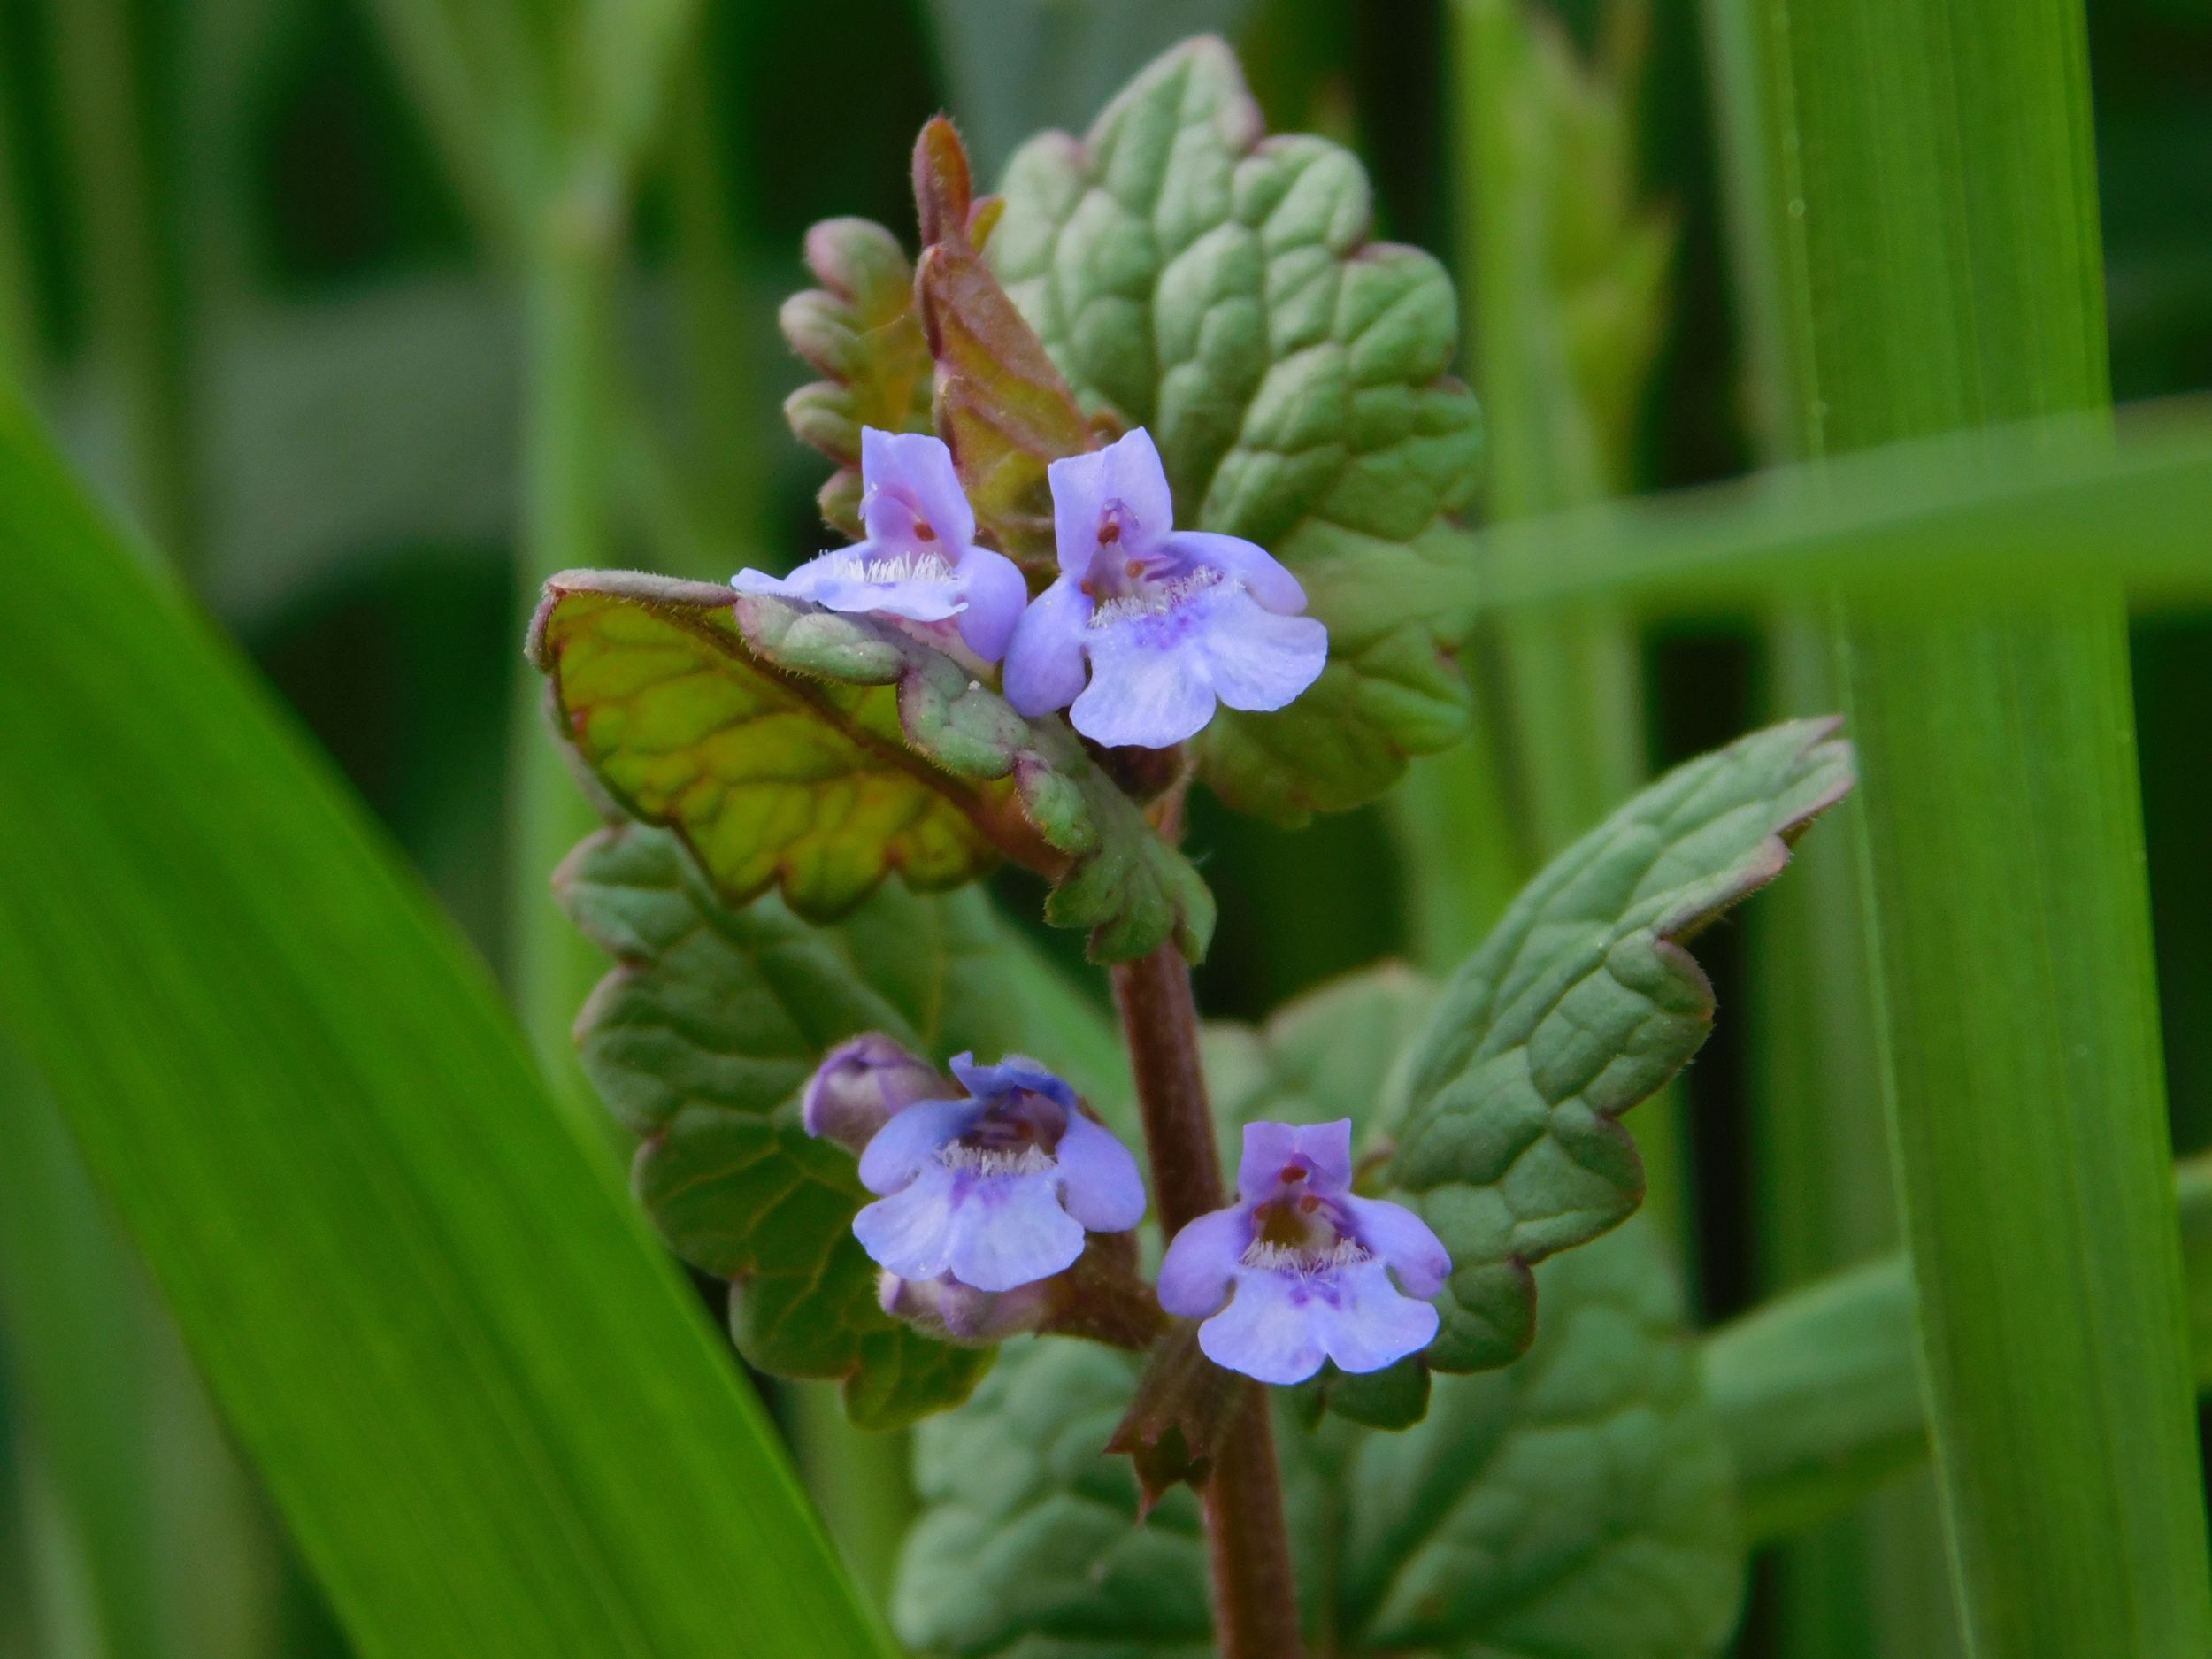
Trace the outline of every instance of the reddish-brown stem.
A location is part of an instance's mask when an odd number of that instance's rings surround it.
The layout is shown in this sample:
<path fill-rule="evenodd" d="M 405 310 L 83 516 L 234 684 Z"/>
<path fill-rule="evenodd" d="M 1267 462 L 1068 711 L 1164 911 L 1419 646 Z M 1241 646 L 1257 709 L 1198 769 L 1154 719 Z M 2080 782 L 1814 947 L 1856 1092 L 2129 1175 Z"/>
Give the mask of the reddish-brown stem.
<path fill-rule="evenodd" d="M 1171 941 L 1141 959 L 1115 965 L 1113 981 L 1147 1140 L 1163 1227 L 1169 1238 L 1200 1215 L 1223 1207 L 1226 1200 L 1197 1044 L 1198 1023 L 1187 966 Z M 1221 1659 L 1301 1659 L 1303 1651 L 1280 1480 L 1264 1390 L 1247 1384 L 1244 1403 L 1215 1461 L 1202 1494 L 1210 1545 L 1216 1629 Z"/>

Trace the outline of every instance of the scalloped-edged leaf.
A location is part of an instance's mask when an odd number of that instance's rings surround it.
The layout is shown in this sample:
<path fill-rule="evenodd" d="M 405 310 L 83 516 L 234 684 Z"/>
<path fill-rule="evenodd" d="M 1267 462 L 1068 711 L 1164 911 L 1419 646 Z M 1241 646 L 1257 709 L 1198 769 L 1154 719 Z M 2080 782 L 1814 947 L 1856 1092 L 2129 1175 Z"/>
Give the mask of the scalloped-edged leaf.
<path fill-rule="evenodd" d="M 851 909 L 896 868 L 918 890 L 954 887 L 990 869 L 1002 849 L 1027 841 L 1009 787 L 939 774 L 908 749 L 889 690 L 798 679 L 760 663 L 737 634 L 730 588 L 629 572 L 577 571 L 551 578 L 530 634 L 530 659 L 549 678 L 557 728 L 617 803 L 634 818 L 675 830 L 730 903 L 742 905 L 772 887 L 802 915 L 828 920 Z"/>
<path fill-rule="evenodd" d="M 1458 302 L 1442 265 L 1417 249 L 1371 241 L 1371 194 L 1361 165 L 1344 149 L 1312 136 L 1268 137 L 1230 50 L 1205 37 L 1174 49 L 1147 69 L 1105 109 L 1083 142 L 1056 133 L 1032 141 L 1011 161 L 986 256 L 1090 415 L 1149 429 L 1162 449 L 1182 522 L 1257 541 L 1295 571 L 1331 636 L 1330 663 L 1317 684 L 1286 710 L 1265 716 L 1223 711 L 1200 741 L 1204 775 L 1234 804 L 1286 820 L 1371 799 L 1401 773 L 1406 756 L 1445 749 L 1465 733 L 1470 695 L 1450 653 L 1464 629 L 1465 553 L 1446 518 L 1473 490 L 1480 430 L 1472 396 L 1448 373 L 1457 348 Z"/>
<path fill-rule="evenodd" d="M 1386 1435 L 1334 1421 L 1310 1433 L 1279 1412 L 1294 1551 L 1310 1630 L 1331 1632 L 1326 1650 L 1348 1659 L 1419 1653 L 1488 1659 L 1705 1659 L 1721 1650 L 1736 1617 L 1743 1566 L 1725 1449 L 1703 1399 L 1695 1348 L 1683 1330 L 1678 1300 L 1646 1230 L 1633 1226 L 1541 1270 L 1554 1315 L 1532 1351 L 1512 1368 L 1482 1376 L 1438 1377 L 1427 1420 L 1408 1432 Z M 1212 1653 L 1202 1544 L 1190 1494 L 1171 1492 L 1140 1526 L 1136 1480 L 1125 1463 L 1096 1455 L 1133 1383 L 1134 1359 L 1090 1345 L 1036 1339 L 1010 1345 L 971 1402 L 919 1431 L 916 1476 L 926 1506 L 902 1557 L 893 1612 L 900 1634 L 913 1647 L 972 1659 L 1195 1659 Z"/>
<path fill-rule="evenodd" d="M 1261 1118 L 1302 1124 L 1351 1118 L 1356 1150 L 1389 1120 L 1394 1072 L 1411 1038 L 1420 1031 L 1439 991 L 1435 983 L 1404 964 L 1388 963 L 1331 980 L 1282 1006 L 1260 1027 L 1212 1022 L 1202 1033 L 1203 1056 L 1225 1167 L 1235 1168 L 1244 1124 Z"/>
<path fill-rule="evenodd" d="M 1142 956 L 1171 936 L 1194 961 L 1202 956 L 1213 922 L 1212 896 L 1187 859 L 1164 841 L 1060 720 L 1026 721 L 955 660 L 889 626 L 714 586 L 622 572 L 569 572 L 551 579 L 531 634 L 531 657 L 550 680 L 557 725 L 618 806 L 638 820 L 673 828 L 730 904 L 744 904 L 772 887 L 809 919 L 832 920 L 849 910 L 895 869 L 918 890 L 942 890 L 973 879 L 1004 853 L 1056 879 L 1045 912 L 1055 925 L 1086 930 L 1093 958 L 1105 963 Z"/>
<path fill-rule="evenodd" d="M 987 1055 L 1051 1045 L 1033 1025 L 996 922 L 979 892 L 927 897 L 887 885 L 834 928 L 810 927 L 772 895 L 738 910 L 723 906 L 670 833 L 626 823 L 587 840 L 557 873 L 556 887 L 575 922 L 616 960 L 578 1019 L 583 1064 L 614 1114 L 642 1142 L 633 1176 L 641 1199 L 672 1248 L 691 1263 L 735 1282 L 731 1324 L 741 1350 L 755 1366 L 779 1375 L 842 1378 L 850 1415 L 871 1426 L 901 1423 L 965 1397 L 989 1356 L 932 1341 L 885 1315 L 875 1302 L 876 1270 L 850 1234 L 851 1217 L 865 1199 L 848 1150 L 806 1137 L 797 1120 L 800 1093 L 826 1048 L 862 1031 L 880 1031 L 936 1057 L 969 1047 Z"/>
<path fill-rule="evenodd" d="M 1733 1630 L 1742 1590 L 1744 1558 L 1726 1451 L 1705 1398 L 1696 1347 L 1684 1329 L 1679 1294 L 1647 1227 L 1640 1224 L 1545 1266 L 1540 1272 L 1552 1316 L 1527 1356 L 1509 1369 L 1479 1376 L 1437 1376 L 1427 1418 L 1404 1433 L 1363 1433 L 1344 1486 L 1340 1627 L 1359 1632 L 1349 1650 L 1395 1654 L 1433 1651 L 1495 1659 L 1699 1659 L 1722 1651 Z"/>
<path fill-rule="evenodd" d="M 924 126 L 913 156 L 914 187 L 925 246 L 917 269 L 916 303 L 936 367 L 933 419 L 954 454 L 965 490 L 981 524 L 1010 555 L 1045 574 L 1056 573 L 1052 504 L 1046 469 L 1051 461 L 1094 448 L 1094 437 L 1071 391 L 1036 335 L 994 276 L 976 244 L 995 227 L 999 207 L 973 202 L 969 159 L 952 124 L 941 116 Z"/>
<path fill-rule="evenodd" d="M 987 784 L 1010 778 L 1028 826 L 1057 860 L 1056 882 L 1046 899 L 1045 918 L 1056 926 L 1086 930 L 1092 959 L 1110 963 L 1144 956 L 1171 936 L 1194 962 L 1202 956 L 1215 919 L 1212 895 L 1187 859 L 1156 833 L 1133 802 L 1091 758 L 1068 726 L 1055 717 L 1029 721 L 952 659 L 888 624 L 771 597 L 746 595 L 735 603 L 737 629 L 757 658 L 795 675 L 814 676 L 855 687 L 894 686 L 904 741 L 941 775 Z"/>
<path fill-rule="evenodd" d="M 1594 1238 L 1630 1216 L 1643 1195 L 1643 1170 L 1620 1115 L 1660 1089 L 1701 1047 L 1713 1022 L 1712 988 L 1683 941 L 1783 871 L 1791 841 L 1853 785 L 1852 757 L 1832 719 L 1778 725 L 1674 769 L 1555 859 L 1524 891 L 1485 943 L 1449 980 L 1412 1053 L 1408 1117 L 1389 1171 L 1396 1196 L 1422 1212 L 1449 1248 L 1455 1266 L 1441 1333 L 1427 1356 L 1437 1370 L 1484 1370 L 1506 1363 L 1528 1347 L 1536 1325 L 1533 1263 Z"/>
<path fill-rule="evenodd" d="M 780 310 L 780 328 L 793 350 L 826 378 L 799 388 L 785 402 L 785 415 L 795 434 L 840 465 L 817 496 L 825 521 L 857 540 L 862 428 L 868 426 L 892 432 L 930 430 L 933 364 L 914 307 L 914 270 L 893 233 L 868 219 L 839 217 L 812 226 L 804 242 L 807 266 L 822 287 L 793 295 Z"/>

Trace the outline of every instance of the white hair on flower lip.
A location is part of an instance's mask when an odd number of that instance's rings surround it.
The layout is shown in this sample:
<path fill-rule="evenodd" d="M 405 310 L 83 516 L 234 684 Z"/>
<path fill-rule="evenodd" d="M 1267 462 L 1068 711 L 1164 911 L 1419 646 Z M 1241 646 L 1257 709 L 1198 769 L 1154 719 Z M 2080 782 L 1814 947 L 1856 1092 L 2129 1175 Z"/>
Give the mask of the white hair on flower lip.
<path fill-rule="evenodd" d="M 1139 618 L 1164 614 L 1202 592 L 1226 583 L 1232 587 L 1238 585 L 1216 568 L 1200 565 L 1186 574 L 1165 581 L 1140 583 L 1133 592 L 1105 600 L 1095 606 L 1087 626 L 1097 628 Z"/>
<path fill-rule="evenodd" d="M 835 555 L 829 573 L 840 579 L 874 583 L 912 581 L 949 583 L 956 579 L 953 565 L 940 554 L 903 552 L 889 557 L 865 557 L 855 554 Z"/>

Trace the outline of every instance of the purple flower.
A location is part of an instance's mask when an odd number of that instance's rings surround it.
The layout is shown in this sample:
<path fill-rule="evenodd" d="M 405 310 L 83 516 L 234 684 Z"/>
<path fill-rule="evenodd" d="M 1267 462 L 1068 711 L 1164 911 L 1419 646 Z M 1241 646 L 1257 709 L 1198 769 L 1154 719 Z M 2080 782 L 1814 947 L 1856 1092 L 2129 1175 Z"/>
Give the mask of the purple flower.
<path fill-rule="evenodd" d="M 1313 683 L 1326 661 L 1327 634 L 1320 621 L 1302 616 L 1306 598 L 1297 579 L 1258 545 L 1229 535 L 1173 529 L 1171 495 L 1158 453 L 1148 434 L 1140 427 L 1102 450 L 1055 461 L 1048 466 L 1061 575 L 1022 615 L 1007 649 L 1003 688 L 1017 710 L 1031 718 L 1067 706 L 1075 729 L 1102 745 L 1164 748 L 1180 742 L 1207 725 L 1218 702 L 1240 710 L 1271 710 L 1284 707 Z"/>
<path fill-rule="evenodd" d="M 1302 1127 L 1263 1121 L 1246 1125 L 1236 1205 L 1200 1217 L 1178 1233 L 1166 1252 L 1158 1282 L 1159 1301 L 1169 1312 L 1204 1319 L 1198 1334 L 1202 1349 L 1218 1364 L 1275 1385 L 1302 1382 L 1329 1360 L 1348 1373 L 1374 1371 L 1425 1347 L 1438 1333 L 1439 1315 L 1425 1300 L 1440 1293 L 1451 1270 L 1449 1256 L 1432 1230 L 1407 1208 L 1351 1193 L 1350 1121 Z"/>
<path fill-rule="evenodd" d="M 927 434 L 890 434 L 871 427 L 863 429 L 863 495 L 860 510 L 867 537 L 852 546 L 824 553 L 780 579 L 749 567 L 731 580 L 738 592 L 810 601 L 832 611 L 882 614 L 921 625 L 940 635 L 953 625 L 968 649 L 986 663 L 997 663 L 1028 600 L 1026 583 L 1018 567 L 1002 555 L 974 545 L 975 517 L 961 488 L 947 445 Z"/>
<path fill-rule="evenodd" d="M 1010 1055 L 998 1066 L 979 1066 L 964 1053 L 949 1064 L 970 1098 L 955 1101 L 918 1100 L 891 1117 L 860 1156 L 859 1178 L 882 1199 L 864 1208 L 854 1220 L 854 1233 L 873 1260 L 903 1280 L 925 1281 L 947 1275 L 974 1290 L 1000 1293 L 1052 1276 L 1070 1267 L 1083 1251 L 1086 1231 L 1118 1233 L 1134 1227 L 1145 1213 L 1145 1194 L 1134 1159 L 1111 1133 L 1085 1114 L 1069 1086 L 1031 1058 Z"/>
<path fill-rule="evenodd" d="M 849 1040 L 830 1051 L 806 1087 L 803 1100 L 803 1122 L 808 1135 L 836 1141 L 857 1155 L 895 1114 L 918 1100 L 943 1100 L 956 1094 L 955 1088 L 931 1066 L 887 1035 L 871 1033 Z"/>

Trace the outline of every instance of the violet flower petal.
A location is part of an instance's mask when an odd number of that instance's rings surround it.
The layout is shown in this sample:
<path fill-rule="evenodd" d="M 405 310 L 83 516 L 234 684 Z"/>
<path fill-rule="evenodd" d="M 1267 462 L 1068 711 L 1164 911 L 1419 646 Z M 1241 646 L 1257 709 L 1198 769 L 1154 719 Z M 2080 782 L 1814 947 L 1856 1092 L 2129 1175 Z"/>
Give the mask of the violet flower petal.
<path fill-rule="evenodd" d="M 956 1209 L 955 1179 L 951 1171 L 933 1164 L 902 1190 L 863 1208 L 854 1217 L 853 1233 L 871 1258 L 903 1279 L 933 1279 L 949 1270 Z"/>
<path fill-rule="evenodd" d="M 895 434 L 864 426 L 862 440 L 864 496 L 860 511 L 872 540 L 896 540 L 897 550 L 912 551 L 929 543 L 913 536 L 916 519 L 927 523 L 940 549 L 949 561 L 957 563 L 975 537 L 973 511 L 961 487 L 949 446 L 929 434 Z"/>
<path fill-rule="evenodd" d="M 1086 681 L 1085 633 L 1094 608 L 1091 599 L 1081 591 L 1077 577 L 1063 576 L 1026 608 L 1015 626 L 1004 654 L 1003 693 L 1018 712 L 1032 719 L 1068 705 L 1082 693 Z"/>
<path fill-rule="evenodd" d="M 1247 593 L 1231 592 L 1217 601 L 1210 624 L 1199 638 L 1211 688 L 1221 703 L 1233 709 L 1267 712 L 1287 706 L 1312 685 L 1325 666 L 1328 647 L 1326 628 L 1317 618 L 1281 614 L 1262 607 Z"/>
<path fill-rule="evenodd" d="M 1061 1178 L 1061 1201 L 1068 1214 L 1090 1232 L 1124 1233 L 1135 1227 L 1145 1214 L 1148 1198 L 1134 1156 L 1111 1133 L 1079 1111 L 1071 1110 L 1056 1154 Z"/>
<path fill-rule="evenodd" d="M 1182 561 L 1210 566 L 1235 579 L 1257 603 L 1269 611 L 1290 615 L 1303 611 L 1307 601 L 1302 586 L 1283 565 L 1255 542 L 1226 534 L 1196 531 L 1177 531 L 1164 539 L 1160 549 Z"/>
<path fill-rule="evenodd" d="M 1169 748 L 1194 735 L 1211 719 L 1217 699 L 1202 658 L 1185 648 L 1189 628 L 1202 625 L 1195 618 L 1171 615 L 1092 626 L 1089 641 L 1091 681 L 1070 709 L 1070 720 L 1078 732 L 1105 747 Z"/>
<path fill-rule="evenodd" d="M 877 1194 L 890 1194 L 930 1171 L 941 1167 L 936 1156 L 940 1149 L 965 1133 L 984 1110 L 982 1103 L 974 1100 L 919 1102 L 894 1115 L 870 1141 L 859 1158 L 858 1172 L 863 1185 Z"/>
<path fill-rule="evenodd" d="M 1449 1254 L 1430 1226 L 1409 1209 L 1391 1202 L 1348 1194 L 1339 1201 L 1349 1214 L 1357 1240 L 1396 1273 L 1398 1282 L 1409 1295 L 1425 1299 L 1440 1294 L 1452 1272 Z"/>
<path fill-rule="evenodd" d="M 1240 1207 L 1230 1207 L 1198 1217 L 1179 1231 L 1168 1247 L 1159 1271 L 1156 1294 L 1163 1310 L 1180 1317 L 1204 1318 L 1217 1312 L 1229 1295 L 1244 1251 L 1252 1242 L 1253 1228 L 1249 1212 Z"/>
<path fill-rule="evenodd" d="M 1064 1271 L 1083 1253 L 1085 1227 L 1061 1206 L 1055 1171 L 1048 1167 L 1029 1172 L 969 1179 L 960 1185 L 952 1214 L 948 1265 L 956 1279 L 982 1292 L 1006 1291 Z"/>
<path fill-rule="evenodd" d="M 1310 1310 L 1311 1290 L 1298 1276 L 1265 1271 L 1240 1271 L 1228 1306 L 1200 1326 L 1198 1335 L 1201 1350 L 1220 1365 L 1271 1384 L 1289 1385 L 1303 1381 L 1319 1370 L 1326 1356 L 1323 1340 Z"/>
<path fill-rule="evenodd" d="M 956 575 L 966 604 L 959 618 L 959 633 L 970 650 L 985 663 L 995 663 L 1004 657 L 1015 629 L 1029 603 L 1027 583 L 1019 568 L 1005 557 L 986 549 L 970 548 L 962 557 Z"/>
<path fill-rule="evenodd" d="M 1383 1261 L 1372 1259 L 1341 1274 L 1331 1297 L 1315 1296 L 1308 1304 L 1309 1317 L 1330 1359 L 1342 1371 L 1357 1374 L 1379 1370 L 1429 1345 L 1440 1329 L 1440 1315 L 1431 1304 L 1402 1295 L 1392 1284 Z"/>
<path fill-rule="evenodd" d="M 1140 426 L 1102 449 L 1053 461 L 1047 471 L 1054 502 L 1056 545 L 1062 571 L 1082 581 L 1100 546 L 1099 533 L 1107 507 L 1119 504 L 1121 543 L 1133 557 L 1155 548 L 1172 528 L 1172 500 L 1157 449 L 1148 432 Z"/>
<path fill-rule="evenodd" d="M 1018 1054 L 1007 1054 L 996 1065 L 979 1065 L 970 1051 L 951 1057 L 948 1066 L 964 1087 L 979 1099 L 1014 1090 L 1024 1090 L 1045 1095 L 1072 1112 L 1078 1099 L 1071 1087 L 1034 1058 Z"/>
<path fill-rule="evenodd" d="M 1237 1179 L 1240 1193 L 1256 1202 L 1275 1186 L 1282 1169 L 1299 1162 L 1311 1170 L 1317 1184 L 1334 1190 L 1348 1189 L 1352 1180 L 1351 1120 L 1348 1118 L 1317 1125 L 1295 1125 L 1263 1120 L 1246 1125 Z"/>

